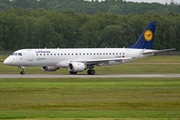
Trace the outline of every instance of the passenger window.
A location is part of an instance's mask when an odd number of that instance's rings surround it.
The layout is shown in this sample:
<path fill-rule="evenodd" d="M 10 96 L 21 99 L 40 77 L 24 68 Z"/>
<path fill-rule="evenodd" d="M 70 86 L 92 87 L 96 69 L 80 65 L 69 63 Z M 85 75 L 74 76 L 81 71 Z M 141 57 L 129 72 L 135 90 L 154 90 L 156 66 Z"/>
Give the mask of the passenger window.
<path fill-rule="evenodd" d="M 85 53 L 82 54 L 85 55 Z"/>
<path fill-rule="evenodd" d="M 38 57 L 38 54 L 37 55 Z"/>

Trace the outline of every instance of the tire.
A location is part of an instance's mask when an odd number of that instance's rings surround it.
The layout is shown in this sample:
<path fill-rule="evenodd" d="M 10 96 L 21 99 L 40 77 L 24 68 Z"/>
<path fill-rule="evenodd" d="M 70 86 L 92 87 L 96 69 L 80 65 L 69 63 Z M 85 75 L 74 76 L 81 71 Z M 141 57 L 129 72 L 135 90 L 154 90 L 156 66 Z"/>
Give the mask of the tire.
<path fill-rule="evenodd" d="M 90 75 L 90 70 L 89 71 L 88 69 L 87 74 Z"/>
<path fill-rule="evenodd" d="M 77 72 L 73 72 L 71 71 L 68 73 L 73 74 L 77 74 Z"/>
<path fill-rule="evenodd" d="M 90 69 L 87 71 L 88 75 L 94 75 L 95 74 L 95 70 L 94 69 Z"/>
<path fill-rule="evenodd" d="M 92 75 L 96 74 L 95 73 L 95 70 L 91 70 L 90 73 Z"/>
<path fill-rule="evenodd" d="M 23 71 L 21 71 L 20 74 L 23 75 L 26 73 Z"/>

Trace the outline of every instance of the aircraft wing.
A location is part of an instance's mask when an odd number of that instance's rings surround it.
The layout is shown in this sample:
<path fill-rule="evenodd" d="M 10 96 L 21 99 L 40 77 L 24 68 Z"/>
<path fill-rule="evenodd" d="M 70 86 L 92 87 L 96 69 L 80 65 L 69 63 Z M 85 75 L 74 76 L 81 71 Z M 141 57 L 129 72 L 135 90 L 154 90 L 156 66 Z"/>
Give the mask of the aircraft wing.
<path fill-rule="evenodd" d="M 133 57 L 127 57 L 123 58 L 115 58 L 101 59 L 92 59 L 86 60 L 82 60 L 72 61 L 75 62 L 82 62 L 88 65 L 93 64 L 98 64 L 107 63 L 111 61 L 117 61 L 128 60 L 132 58 Z"/>
<path fill-rule="evenodd" d="M 176 50 L 174 47 L 173 49 L 169 49 L 159 50 L 145 51 L 142 53 L 145 54 L 157 53 L 169 51 Z"/>
<path fill-rule="evenodd" d="M 84 61 L 87 63 L 90 62 L 104 62 L 111 61 L 115 61 L 128 60 L 132 58 L 133 57 L 128 57 L 124 58 L 116 58 L 102 59 L 93 59 Z"/>

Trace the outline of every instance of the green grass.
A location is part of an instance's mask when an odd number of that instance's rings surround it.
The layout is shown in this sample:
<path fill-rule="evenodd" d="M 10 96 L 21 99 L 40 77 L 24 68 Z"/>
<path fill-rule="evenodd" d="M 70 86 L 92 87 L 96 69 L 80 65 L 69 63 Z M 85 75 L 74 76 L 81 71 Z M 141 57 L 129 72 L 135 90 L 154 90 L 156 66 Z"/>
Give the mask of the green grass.
<path fill-rule="evenodd" d="M 10 55 L 0 55 L 0 62 L 2 62 Z"/>
<path fill-rule="evenodd" d="M 180 63 L 180 56 L 150 56 L 152 57 L 148 57 L 134 61 L 132 62 L 135 63 Z"/>
<path fill-rule="evenodd" d="M 113 119 L 121 118 L 128 119 L 158 119 L 162 118 L 171 119 L 176 119 L 180 118 L 180 78 L 69 78 L 47 79 L 15 79 L 0 79 L 0 119 L 28 119 L 33 118 L 37 119 L 48 118 L 62 118 L 81 119 L 92 118 L 108 119 L 106 118 Z"/>
<path fill-rule="evenodd" d="M 161 120 L 165 119 L 169 120 L 180 119 L 180 78 L 78 78 L 38 79 L 20 79 L 13 78 L 15 79 L 0 79 L 0 119 L 26 119 L 47 120 L 51 119 L 55 120 L 60 119 L 95 119 L 99 120 L 104 119 L 112 120 L 123 119 L 129 120 L 134 119 L 144 119 L 148 120 L 152 119 Z M 160 63 L 158 64 L 124 64 L 107 67 L 95 67 L 96 74 L 180 74 L 180 64 L 170 64 L 173 63 L 180 63 L 180 56 L 154 56 L 135 61 L 132 63 Z M 55 72 L 48 72 L 42 71 L 40 67 L 27 67 L 25 70 L 26 74 L 69 74 L 68 69 L 61 69 Z M 7 66 L 1 63 L 0 66 L 0 74 L 19 74 L 19 71 L 17 67 Z M 2 61 L 8 56 L 0 56 L 0 61 Z M 87 74 L 85 70 L 84 72 L 77 74 Z M 159 64 L 161 63 L 170 63 L 168 64 Z"/>

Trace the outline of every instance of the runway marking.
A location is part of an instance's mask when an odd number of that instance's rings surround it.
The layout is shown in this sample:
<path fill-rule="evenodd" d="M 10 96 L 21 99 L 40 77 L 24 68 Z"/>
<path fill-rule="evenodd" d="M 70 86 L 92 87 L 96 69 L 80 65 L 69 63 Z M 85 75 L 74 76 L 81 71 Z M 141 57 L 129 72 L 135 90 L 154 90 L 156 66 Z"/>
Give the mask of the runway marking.
<path fill-rule="evenodd" d="M 89 75 L 83 74 L 85 75 L 79 74 L 75 75 L 55 74 L 27 74 L 23 75 L 15 74 L 0 74 L 0 78 L 180 78 L 180 74 L 106 74 L 102 75 L 104 74 Z"/>

